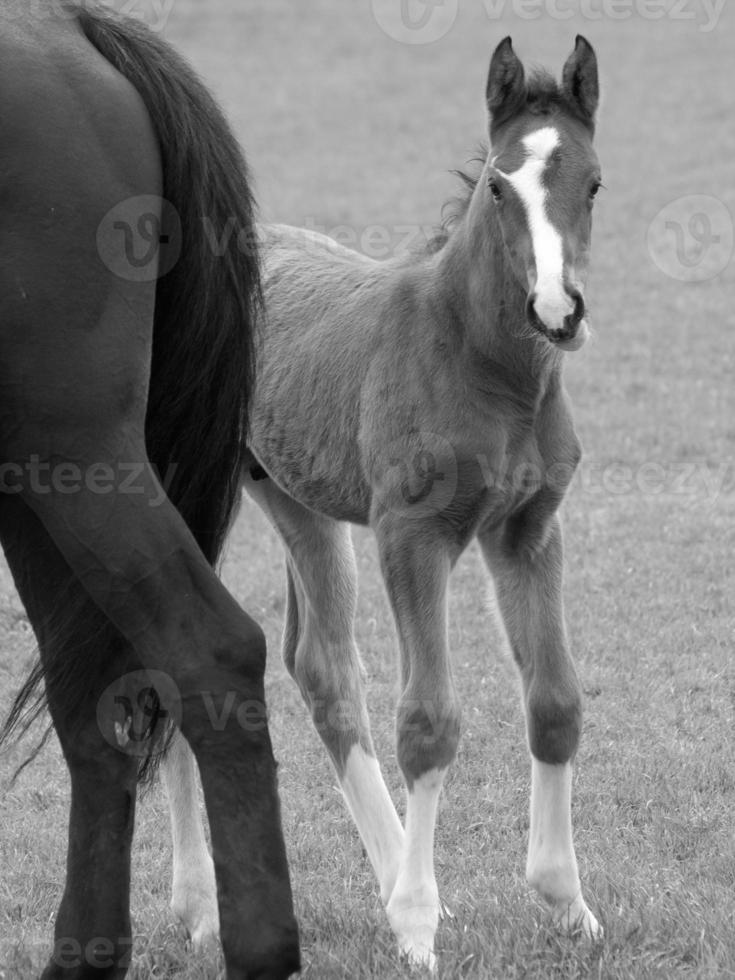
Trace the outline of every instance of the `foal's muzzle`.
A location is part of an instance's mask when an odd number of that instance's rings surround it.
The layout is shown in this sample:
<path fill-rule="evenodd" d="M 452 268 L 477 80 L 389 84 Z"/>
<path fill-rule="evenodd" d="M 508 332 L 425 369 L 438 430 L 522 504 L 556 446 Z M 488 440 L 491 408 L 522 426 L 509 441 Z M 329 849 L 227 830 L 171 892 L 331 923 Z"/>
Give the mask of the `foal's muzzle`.
<path fill-rule="evenodd" d="M 573 304 L 572 312 L 564 316 L 562 328 L 551 328 L 541 319 L 536 310 L 536 294 L 534 290 L 528 294 L 526 305 L 526 315 L 529 323 L 550 342 L 564 350 L 574 351 L 580 348 L 588 338 L 588 330 L 585 318 L 586 308 L 582 293 L 573 286 L 565 286 L 566 294 Z"/>

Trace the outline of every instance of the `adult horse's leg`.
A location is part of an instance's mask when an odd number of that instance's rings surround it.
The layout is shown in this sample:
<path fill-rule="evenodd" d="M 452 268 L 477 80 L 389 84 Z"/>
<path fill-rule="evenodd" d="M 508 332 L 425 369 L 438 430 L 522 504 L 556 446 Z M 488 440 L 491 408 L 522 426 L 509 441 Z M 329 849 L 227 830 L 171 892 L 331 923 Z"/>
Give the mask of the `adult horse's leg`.
<path fill-rule="evenodd" d="M 335 768 L 343 792 L 379 882 L 382 900 L 385 904 L 393 891 L 403 844 L 403 831 L 374 753 L 362 681 L 363 670 L 353 633 L 357 594 L 356 568 L 349 527 L 308 510 L 281 491 L 271 480 L 247 480 L 245 486 L 278 530 L 288 552 L 287 608 L 282 656 L 290 673 L 295 678 Z"/>
<path fill-rule="evenodd" d="M 34 514 L 15 497 L 5 497 L 0 504 L 0 538 L 22 600 L 35 631 L 46 673 L 46 698 L 72 778 L 72 808 L 70 813 L 66 884 L 56 921 L 56 943 L 50 964 L 43 977 L 72 976 L 117 976 L 123 974 L 132 950 L 129 910 L 130 850 L 133 831 L 139 760 L 122 752 L 104 738 L 95 713 L 102 690 L 122 673 L 139 666 L 131 650 L 119 635 L 114 642 L 117 649 L 104 648 L 104 637 L 111 631 L 104 617 L 69 579 L 68 567 Z M 58 620 L 72 607 L 82 613 L 62 625 Z M 81 693 L 72 700 L 68 697 L 70 682 Z"/>
<path fill-rule="evenodd" d="M 178 704 L 161 691 L 168 712 L 182 711 L 181 728 L 194 750 L 200 766 L 212 833 L 223 945 L 230 978 L 288 976 L 295 965 L 296 940 L 278 812 L 274 764 L 265 720 L 263 682 L 265 648 L 261 631 L 226 592 L 196 547 L 179 515 L 168 502 L 152 507 L 150 502 L 161 499 L 161 490 L 149 470 L 141 480 L 143 495 L 78 493 L 74 496 L 32 496 L 32 505 L 84 587 L 121 633 L 131 641 L 144 667 L 168 673 L 178 692 Z M 55 452 L 63 458 L 73 457 L 85 473 L 101 462 L 115 472 L 145 458 L 143 445 L 118 446 L 112 431 L 80 458 L 81 435 L 76 431 L 72 445 L 54 438 Z M 100 765 L 91 750 L 69 761 L 81 771 L 72 775 L 73 789 L 81 794 L 94 795 L 94 781 L 84 775 Z M 252 718 L 253 706 L 260 706 L 262 725 L 240 726 L 241 708 Z M 90 846 L 85 856 L 90 881 L 94 881 L 95 847 Z M 70 938 L 86 932 L 81 905 Z M 74 815 L 89 812 L 86 798 L 71 808 Z"/>
<path fill-rule="evenodd" d="M 161 771 L 170 807 L 173 850 L 173 864 L 171 908 L 186 928 L 195 949 L 217 938 L 219 933 L 216 886 L 213 862 L 207 847 L 197 791 L 196 764 L 195 759 L 185 739 L 177 731 L 162 761 Z"/>
<path fill-rule="evenodd" d="M 433 945 L 439 917 L 439 900 L 433 865 L 434 829 L 439 798 L 447 768 L 455 757 L 459 736 L 459 709 L 449 664 L 447 643 L 446 588 L 451 565 L 449 551 L 439 534 L 402 514 L 386 513 L 375 524 L 382 569 L 398 631 L 402 668 L 402 687 L 397 716 L 397 756 L 407 787 L 406 838 L 396 884 L 387 906 L 388 916 L 401 948 L 414 961 L 434 965 Z"/>
<path fill-rule="evenodd" d="M 530 513 L 512 519 L 504 531 L 480 535 L 479 540 L 496 585 L 498 603 L 510 644 L 521 674 L 532 768 L 530 831 L 526 873 L 529 882 L 551 906 L 555 918 L 565 927 L 580 927 L 590 938 L 599 934 L 599 925 L 583 899 L 572 837 L 571 806 L 572 763 L 581 732 L 581 688 L 568 648 L 563 615 L 562 590 L 563 553 L 561 528 L 557 517 L 552 518 L 547 530 L 540 527 Z"/>

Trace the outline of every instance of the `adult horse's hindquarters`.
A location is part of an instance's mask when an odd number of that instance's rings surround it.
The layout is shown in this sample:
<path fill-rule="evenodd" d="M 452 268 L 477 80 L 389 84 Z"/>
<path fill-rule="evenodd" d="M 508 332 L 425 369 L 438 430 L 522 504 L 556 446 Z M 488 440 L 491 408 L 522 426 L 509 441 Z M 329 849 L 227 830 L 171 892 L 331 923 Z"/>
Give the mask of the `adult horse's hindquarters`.
<path fill-rule="evenodd" d="M 259 288 L 257 263 L 235 247 L 215 256 L 202 229 L 204 218 L 221 228 L 234 219 L 247 235 L 253 212 L 245 164 L 222 116 L 196 77 L 169 47 L 140 25 L 91 7 L 9 0 L 0 9 L 0 444 L 6 493 L 0 500 L 0 536 L 18 588 L 38 637 L 50 710 L 71 773 L 72 794 L 66 886 L 55 926 L 56 946 L 43 978 L 124 975 L 130 951 L 129 877 L 138 759 L 122 750 L 131 719 L 96 713 L 99 697 L 110 684 L 142 667 L 167 674 L 172 686 L 159 692 L 167 711 L 180 710 L 181 726 L 200 764 L 211 828 L 225 960 L 231 978 L 286 978 L 298 965 L 298 944 L 278 808 L 274 763 L 266 725 L 247 732 L 236 722 L 239 703 L 263 702 L 264 641 L 262 632 L 225 590 L 209 566 L 217 557 L 237 492 L 250 389 L 252 336 Z M 151 464 L 170 476 L 167 499 Z M 215 732 L 207 708 L 230 721 Z"/>

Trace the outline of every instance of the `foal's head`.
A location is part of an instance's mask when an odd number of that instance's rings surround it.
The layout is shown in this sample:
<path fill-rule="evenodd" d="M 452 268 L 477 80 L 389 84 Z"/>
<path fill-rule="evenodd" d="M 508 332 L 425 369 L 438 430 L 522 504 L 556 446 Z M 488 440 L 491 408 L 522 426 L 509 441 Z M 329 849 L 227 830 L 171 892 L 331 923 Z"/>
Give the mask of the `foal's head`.
<path fill-rule="evenodd" d="M 592 205 L 601 183 L 600 167 L 592 145 L 595 115 L 599 96 L 596 56 L 588 41 L 578 35 L 575 48 L 564 66 L 561 86 L 544 72 L 527 79 L 508 37 L 499 44 L 492 57 L 487 87 L 491 148 L 485 172 L 487 205 L 495 209 L 514 272 L 527 290 L 526 315 L 530 324 L 557 346 L 571 351 L 580 348 L 588 336 L 583 291 L 589 255 Z"/>

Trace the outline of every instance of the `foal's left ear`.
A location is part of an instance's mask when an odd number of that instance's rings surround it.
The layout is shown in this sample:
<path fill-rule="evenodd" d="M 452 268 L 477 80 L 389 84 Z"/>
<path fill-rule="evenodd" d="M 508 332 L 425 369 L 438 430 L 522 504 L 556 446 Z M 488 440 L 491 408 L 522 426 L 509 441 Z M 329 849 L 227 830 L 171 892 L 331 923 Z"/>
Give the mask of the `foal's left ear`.
<path fill-rule="evenodd" d="M 564 65 L 562 77 L 562 88 L 565 96 L 581 110 L 583 116 L 589 119 L 590 123 L 594 124 L 595 116 L 599 102 L 599 87 L 597 61 L 594 50 L 588 41 L 581 35 L 577 35 L 574 50 Z"/>

